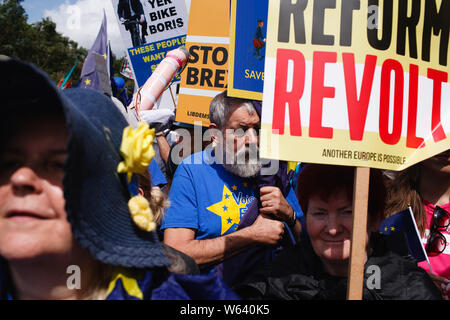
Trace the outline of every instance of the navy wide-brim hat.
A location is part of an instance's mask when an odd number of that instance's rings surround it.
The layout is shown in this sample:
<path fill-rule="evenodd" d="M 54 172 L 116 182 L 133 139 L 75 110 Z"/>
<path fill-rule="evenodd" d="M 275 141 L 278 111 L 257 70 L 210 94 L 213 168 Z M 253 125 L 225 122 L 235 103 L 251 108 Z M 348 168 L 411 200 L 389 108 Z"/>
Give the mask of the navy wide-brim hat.
<path fill-rule="evenodd" d="M 68 157 L 66 162 L 63 184 L 67 215 L 75 238 L 80 245 L 87 250 L 97 259 L 105 263 L 118 266 L 142 268 L 164 267 L 170 264 L 161 246 L 156 232 L 146 232 L 139 229 L 132 220 L 128 207 L 129 194 L 125 174 L 117 174 L 118 164 L 123 160 L 120 154 L 120 148 L 123 130 L 128 124 L 112 101 L 106 96 L 94 90 L 74 88 L 60 92 L 46 74 L 27 63 L 11 59 L 7 60 L 0 59 L 1 81 L 2 98 L 9 94 L 16 96 L 4 99 L 31 99 L 40 103 L 33 108 L 51 109 L 56 106 L 63 110 L 65 116 L 68 135 Z M 7 113 L 1 112 L 0 116 L 12 112 L 10 107 Z M 14 95 L 13 92 L 22 92 L 22 95 Z M 22 108 L 16 112 L 25 112 Z M 7 77 L 14 78 L 7 81 Z M 15 104 L 5 103 L 10 106 Z"/>

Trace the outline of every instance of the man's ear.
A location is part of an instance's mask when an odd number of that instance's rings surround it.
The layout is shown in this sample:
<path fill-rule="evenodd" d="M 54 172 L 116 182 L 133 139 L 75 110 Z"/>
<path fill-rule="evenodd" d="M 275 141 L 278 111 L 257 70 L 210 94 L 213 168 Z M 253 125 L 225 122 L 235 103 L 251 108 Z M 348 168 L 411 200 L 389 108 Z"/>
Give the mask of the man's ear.
<path fill-rule="evenodd" d="M 142 188 L 138 188 L 138 192 L 140 196 L 144 196 L 144 192 Z"/>

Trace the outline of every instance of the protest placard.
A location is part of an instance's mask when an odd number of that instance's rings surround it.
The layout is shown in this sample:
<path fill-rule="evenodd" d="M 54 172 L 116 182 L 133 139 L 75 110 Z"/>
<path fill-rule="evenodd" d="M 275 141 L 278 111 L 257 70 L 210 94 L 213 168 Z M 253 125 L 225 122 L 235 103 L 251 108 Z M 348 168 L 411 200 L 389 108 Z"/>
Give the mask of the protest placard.
<path fill-rule="evenodd" d="M 187 21 L 186 5 L 184 0 L 148 0 L 144 1 L 136 0 L 127 1 L 119 0 L 111 0 L 118 21 L 122 39 L 127 49 L 127 54 L 138 86 L 142 86 L 159 64 L 165 57 L 166 53 L 184 44 L 186 39 Z M 179 73 L 174 79 L 175 82 L 180 81 Z"/>
<path fill-rule="evenodd" d="M 225 90 L 227 86 L 228 70 L 229 28 L 229 15 L 230 9 L 229 0 L 191 0 L 189 19 L 186 42 L 186 47 L 190 54 L 189 60 L 184 72 L 182 73 L 177 107 L 177 111 L 175 120 L 179 122 L 194 124 L 194 122 L 201 122 L 203 126 L 209 125 L 209 106 L 210 102 L 216 95 Z"/>
<path fill-rule="evenodd" d="M 228 88 L 228 92 L 230 96 L 257 100 L 262 100 L 264 79 L 264 70 L 267 20 L 268 0 L 232 0 L 230 25 L 230 52 Z"/>
<path fill-rule="evenodd" d="M 380 1 L 372 0 L 350 1 L 307 1 L 269 0 L 267 39 L 261 144 L 261 157 L 285 160 L 401 170 L 450 148 L 450 86 L 448 82 L 450 1 Z"/>

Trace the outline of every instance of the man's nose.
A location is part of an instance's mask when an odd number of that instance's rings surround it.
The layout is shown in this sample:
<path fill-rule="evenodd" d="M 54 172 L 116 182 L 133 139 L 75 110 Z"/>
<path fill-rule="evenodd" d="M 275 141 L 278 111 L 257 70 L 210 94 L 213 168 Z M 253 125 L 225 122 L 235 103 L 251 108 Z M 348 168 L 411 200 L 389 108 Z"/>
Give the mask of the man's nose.
<path fill-rule="evenodd" d="M 21 167 L 14 172 L 11 176 L 10 181 L 14 192 L 19 195 L 24 195 L 32 193 L 38 193 L 42 192 L 42 179 L 38 176 L 34 170 L 28 167 Z"/>
<path fill-rule="evenodd" d="M 248 129 L 246 133 L 246 145 L 256 144 L 257 145 L 259 141 L 258 134 L 259 133 L 255 130 L 257 129 Z"/>

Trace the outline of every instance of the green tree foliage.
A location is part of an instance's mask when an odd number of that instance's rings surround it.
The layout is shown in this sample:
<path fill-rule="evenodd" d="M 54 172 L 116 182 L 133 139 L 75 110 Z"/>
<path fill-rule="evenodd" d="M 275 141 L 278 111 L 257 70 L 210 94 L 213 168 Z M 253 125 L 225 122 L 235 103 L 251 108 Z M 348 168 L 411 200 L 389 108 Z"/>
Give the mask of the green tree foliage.
<path fill-rule="evenodd" d="M 25 58 L 19 57 L 25 60 L 32 62 L 44 70 L 57 82 L 69 71 L 77 60 L 78 58 L 79 62 L 74 72 L 72 78 L 74 81 L 80 77 L 83 62 L 89 51 L 77 45 L 79 44 L 63 36 L 56 31 L 56 24 L 49 19 L 46 18 L 32 25 L 35 35 L 30 51 L 31 55 Z"/>
<path fill-rule="evenodd" d="M 12 56 L 20 57 L 21 56 L 26 56 L 29 49 L 29 44 L 32 39 L 34 33 L 31 25 L 27 24 L 27 16 L 23 8 L 20 4 L 21 0 L 17 1 L 3 1 L 0 5 L 0 30 L 3 30 L 0 34 L 0 53 Z"/>
<path fill-rule="evenodd" d="M 56 24 L 48 18 L 32 24 L 27 23 L 28 16 L 21 4 L 24 0 L 0 0 L 0 54 L 18 58 L 22 60 L 31 62 L 49 74 L 57 84 L 72 67 L 78 58 L 79 62 L 72 76 L 72 84 L 78 82 L 84 60 L 87 56 L 88 50 L 82 47 L 79 47 L 77 43 L 62 35 L 56 31 Z M 114 66 L 116 66 L 115 57 L 112 57 Z M 115 69 L 118 73 L 121 69 Z"/>

